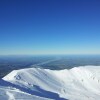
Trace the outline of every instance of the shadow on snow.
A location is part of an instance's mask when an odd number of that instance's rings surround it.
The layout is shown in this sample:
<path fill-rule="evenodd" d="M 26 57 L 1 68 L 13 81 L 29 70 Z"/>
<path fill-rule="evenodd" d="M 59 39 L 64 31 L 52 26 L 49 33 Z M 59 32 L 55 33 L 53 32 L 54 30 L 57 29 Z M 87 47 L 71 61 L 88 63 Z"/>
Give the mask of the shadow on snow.
<path fill-rule="evenodd" d="M 66 99 L 59 97 L 60 96 L 56 93 L 55 93 L 41 89 L 40 87 L 35 85 L 33 87 L 38 91 L 32 90 L 31 89 L 26 87 L 27 88 L 23 87 L 22 87 L 18 85 L 8 82 L 4 80 L 0 79 L 0 86 L 11 87 L 18 89 L 29 94 L 38 96 L 47 98 L 57 100 L 69 100 L 67 99 Z"/>

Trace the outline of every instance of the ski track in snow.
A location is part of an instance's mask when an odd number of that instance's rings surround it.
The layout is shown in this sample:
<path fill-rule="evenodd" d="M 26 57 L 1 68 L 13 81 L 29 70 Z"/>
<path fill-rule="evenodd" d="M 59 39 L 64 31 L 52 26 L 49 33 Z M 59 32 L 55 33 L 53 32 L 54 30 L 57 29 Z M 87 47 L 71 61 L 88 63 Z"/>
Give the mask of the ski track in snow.
<path fill-rule="evenodd" d="M 6 76 L 0 81 L 0 100 L 4 98 L 6 99 L 4 100 L 19 100 L 16 98 L 21 98 L 20 100 L 59 100 L 99 100 L 100 98 L 100 66 L 81 66 L 79 67 L 75 67 L 69 70 L 68 69 L 60 70 L 55 70 L 36 68 L 28 68 L 19 70 L 15 70 L 10 73 Z"/>

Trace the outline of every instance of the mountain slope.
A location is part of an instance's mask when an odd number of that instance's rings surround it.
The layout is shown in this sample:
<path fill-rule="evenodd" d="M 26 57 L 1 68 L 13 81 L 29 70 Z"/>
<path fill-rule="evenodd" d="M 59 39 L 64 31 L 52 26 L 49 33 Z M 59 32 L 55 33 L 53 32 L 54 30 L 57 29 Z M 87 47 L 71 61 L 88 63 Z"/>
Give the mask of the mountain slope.
<path fill-rule="evenodd" d="M 94 99 L 99 100 L 100 96 L 100 67 L 98 66 L 85 66 L 83 67 L 79 66 L 81 67 L 76 67 L 69 70 L 66 69 L 62 70 L 53 70 L 36 68 L 32 68 L 17 70 L 12 71 L 12 72 L 3 78 L 0 82 L 0 90 L 2 90 L 2 92 L 0 92 L 1 98 L 5 98 L 5 100 L 17 100 L 17 98 L 21 98 L 21 100 L 25 100 L 23 99 L 27 98 L 27 100 L 50 100 L 48 99 L 55 100 L 96 100 Z"/>

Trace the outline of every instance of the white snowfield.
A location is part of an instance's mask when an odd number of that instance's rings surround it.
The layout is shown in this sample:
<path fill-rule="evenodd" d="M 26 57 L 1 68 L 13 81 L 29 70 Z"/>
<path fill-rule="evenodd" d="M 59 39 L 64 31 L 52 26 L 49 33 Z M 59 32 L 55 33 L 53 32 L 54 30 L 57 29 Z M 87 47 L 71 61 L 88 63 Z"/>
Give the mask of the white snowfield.
<path fill-rule="evenodd" d="M 76 67 L 69 70 L 68 69 L 60 70 L 53 70 L 36 68 L 32 68 L 17 70 L 12 71 L 12 72 L 3 78 L 0 82 L 0 100 L 100 100 L 100 66 L 79 66 L 81 67 Z"/>

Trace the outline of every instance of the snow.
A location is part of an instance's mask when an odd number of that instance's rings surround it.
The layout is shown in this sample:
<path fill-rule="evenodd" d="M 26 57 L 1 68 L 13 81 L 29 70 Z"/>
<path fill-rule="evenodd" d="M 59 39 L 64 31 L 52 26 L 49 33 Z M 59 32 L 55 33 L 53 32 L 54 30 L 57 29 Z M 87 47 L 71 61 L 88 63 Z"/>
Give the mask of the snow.
<path fill-rule="evenodd" d="M 2 79 L 0 81 L 0 100 L 16 100 L 19 98 L 22 100 L 26 99 L 29 100 L 99 100 L 100 96 L 100 66 L 81 66 L 79 67 L 75 67 L 71 69 L 58 70 L 54 70 L 38 68 L 29 68 L 25 69 L 15 70 L 10 73 Z"/>

